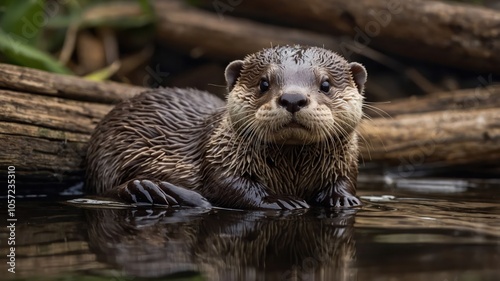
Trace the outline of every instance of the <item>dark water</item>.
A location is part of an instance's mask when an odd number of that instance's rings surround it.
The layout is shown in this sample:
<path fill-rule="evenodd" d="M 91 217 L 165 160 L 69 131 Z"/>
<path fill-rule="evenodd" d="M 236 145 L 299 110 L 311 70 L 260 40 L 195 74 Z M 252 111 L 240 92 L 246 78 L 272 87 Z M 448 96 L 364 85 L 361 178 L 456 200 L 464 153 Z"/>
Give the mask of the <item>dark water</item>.
<path fill-rule="evenodd" d="M 115 206 L 106 208 L 84 204 L 69 204 L 45 200 L 17 200 L 16 213 L 16 274 L 8 273 L 5 261 L 0 279 L 7 280 L 297 280 L 500 280 L 500 184 L 494 181 L 478 182 L 455 180 L 400 180 L 389 185 L 371 184 L 366 179 L 359 192 L 365 205 L 361 210 L 330 211 L 322 209 L 294 212 L 254 212 L 230 210 L 215 210 L 209 211 L 190 209 L 172 211 L 161 209 L 134 209 Z M 2 260 L 6 261 L 8 229 L 2 227 L 0 233 Z"/>

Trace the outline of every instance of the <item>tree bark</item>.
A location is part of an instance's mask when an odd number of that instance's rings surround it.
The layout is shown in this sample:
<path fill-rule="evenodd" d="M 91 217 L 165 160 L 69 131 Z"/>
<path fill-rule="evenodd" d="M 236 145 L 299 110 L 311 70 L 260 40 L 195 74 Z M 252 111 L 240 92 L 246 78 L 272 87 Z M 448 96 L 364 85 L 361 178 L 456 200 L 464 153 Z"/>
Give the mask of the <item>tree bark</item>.
<path fill-rule="evenodd" d="M 421 97 L 415 97 L 405 98 L 385 103 L 379 103 L 366 106 L 365 111 L 370 117 L 394 117 L 403 114 L 415 114 L 435 111 L 458 110 L 492 108 L 500 108 L 500 86 L 485 86 L 472 89 L 461 90 L 450 92 L 436 93 Z"/>
<path fill-rule="evenodd" d="M 376 162 L 397 165 L 405 169 L 417 169 L 425 164 L 432 164 L 442 166 L 465 165 L 500 165 L 500 111 L 498 106 L 494 108 L 462 110 L 447 110 L 416 114 L 399 115 L 393 118 L 379 118 L 363 121 L 360 130 L 364 144 L 360 151 L 365 162 Z"/>
<path fill-rule="evenodd" d="M 133 96 L 145 89 L 117 83 L 106 83 L 89 81 L 76 77 L 52 74 L 43 71 L 4 64 L 0 64 L 0 103 L 2 107 L 0 114 L 0 142 L 3 147 L 0 157 L 0 168 L 4 171 L 10 166 L 15 166 L 17 186 L 23 188 L 19 193 L 44 192 L 52 193 L 70 185 L 82 181 L 82 167 L 81 163 L 86 151 L 86 144 L 94 127 L 112 107 L 112 104 Z"/>
<path fill-rule="evenodd" d="M 248 20 L 235 18 L 223 13 L 214 13 L 205 11 L 187 6 L 177 1 L 155 1 L 155 8 L 159 19 L 157 33 L 157 38 L 164 43 L 189 53 L 194 57 L 204 56 L 226 60 L 240 59 L 248 54 L 277 45 L 293 45 L 297 44 L 322 46 L 335 51 L 339 51 L 338 47 L 339 41 L 329 36 L 309 31 L 292 28 L 280 27 Z"/>
<path fill-rule="evenodd" d="M 352 37 L 357 48 L 362 49 L 366 46 L 373 46 L 397 54 L 413 58 L 474 71 L 500 73 L 500 52 L 500 12 L 496 10 L 459 3 L 449 3 L 437 1 L 419 0 L 400 1 L 396 0 L 362 0 L 358 1 L 328 0 L 296 1 L 278 0 L 274 1 L 257 0 L 253 1 L 240 1 L 225 11 L 224 16 L 232 13 L 241 14 L 278 23 L 304 28 L 330 35 L 347 35 Z M 206 7 L 215 11 L 216 4 L 224 1 L 202 0 Z M 341 48 L 351 43 L 346 42 Z"/>
<path fill-rule="evenodd" d="M 77 77 L 51 74 L 43 71 L 0 63 L 0 88 L 24 91 L 31 93 L 46 95 L 77 100 L 98 102 L 107 103 L 116 103 L 120 101 L 131 97 L 143 90 L 143 88 L 110 82 L 103 83 L 86 80 Z"/>

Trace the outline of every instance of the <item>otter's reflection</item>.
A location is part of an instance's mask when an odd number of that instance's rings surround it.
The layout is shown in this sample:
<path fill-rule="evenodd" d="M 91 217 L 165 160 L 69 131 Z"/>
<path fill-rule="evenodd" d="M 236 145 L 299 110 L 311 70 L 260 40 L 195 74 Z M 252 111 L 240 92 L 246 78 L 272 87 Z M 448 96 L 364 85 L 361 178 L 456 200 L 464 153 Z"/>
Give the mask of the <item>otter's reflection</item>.
<path fill-rule="evenodd" d="M 356 280 L 355 271 L 349 266 L 355 257 L 355 245 L 353 239 L 354 210 L 337 211 L 311 210 L 306 212 L 275 215 L 264 212 L 252 212 L 213 210 L 208 212 L 194 209 L 178 210 L 174 211 L 157 209 L 94 209 L 86 211 L 89 225 L 88 231 L 90 247 L 97 255 L 99 260 L 111 264 L 124 271 L 126 275 L 141 277 L 160 277 L 187 271 L 198 272 L 207 280 Z"/>

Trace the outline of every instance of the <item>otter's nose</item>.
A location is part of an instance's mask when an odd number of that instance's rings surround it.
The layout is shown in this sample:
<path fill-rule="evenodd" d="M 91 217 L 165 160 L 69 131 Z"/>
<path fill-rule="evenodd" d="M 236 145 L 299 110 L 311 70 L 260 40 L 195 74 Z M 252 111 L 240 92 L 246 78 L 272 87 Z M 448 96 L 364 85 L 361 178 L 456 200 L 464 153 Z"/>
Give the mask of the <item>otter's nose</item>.
<path fill-rule="evenodd" d="M 278 104 L 283 107 L 292 114 L 299 111 L 300 109 L 305 107 L 309 104 L 309 100 L 308 99 L 305 95 L 296 93 L 284 93 L 278 100 Z"/>

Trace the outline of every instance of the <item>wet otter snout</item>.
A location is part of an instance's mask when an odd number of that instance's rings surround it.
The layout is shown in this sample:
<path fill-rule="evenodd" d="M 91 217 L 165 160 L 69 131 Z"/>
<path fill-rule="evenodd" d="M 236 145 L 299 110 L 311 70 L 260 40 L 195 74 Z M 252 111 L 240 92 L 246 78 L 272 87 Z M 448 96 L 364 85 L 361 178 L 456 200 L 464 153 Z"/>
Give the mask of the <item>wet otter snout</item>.
<path fill-rule="evenodd" d="M 284 108 L 289 112 L 293 114 L 297 112 L 308 105 L 309 104 L 309 100 L 307 96 L 301 93 L 295 92 L 286 92 L 278 98 L 278 105 Z"/>

